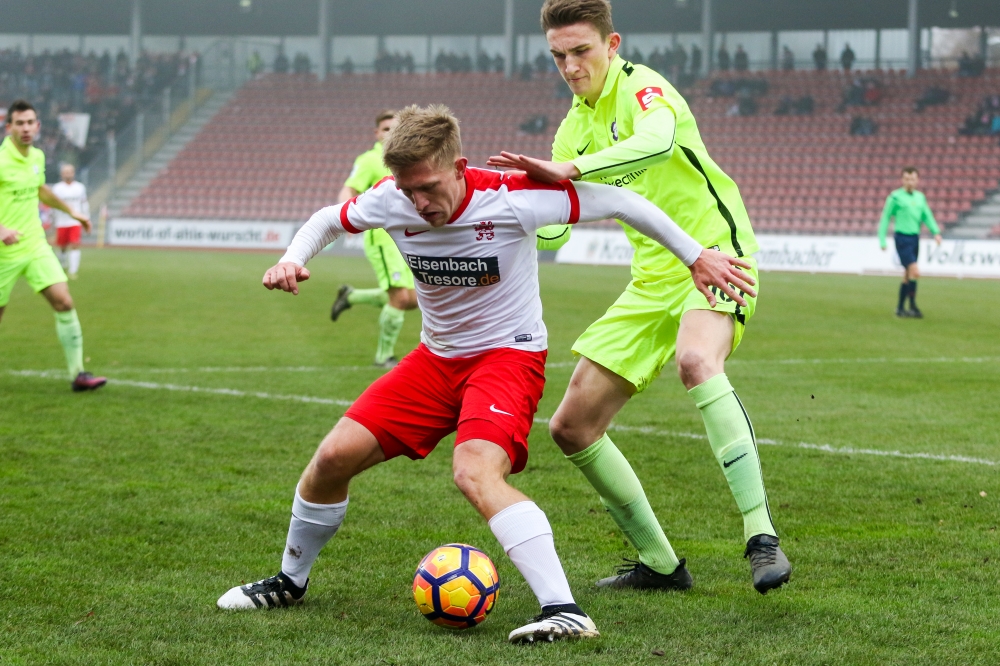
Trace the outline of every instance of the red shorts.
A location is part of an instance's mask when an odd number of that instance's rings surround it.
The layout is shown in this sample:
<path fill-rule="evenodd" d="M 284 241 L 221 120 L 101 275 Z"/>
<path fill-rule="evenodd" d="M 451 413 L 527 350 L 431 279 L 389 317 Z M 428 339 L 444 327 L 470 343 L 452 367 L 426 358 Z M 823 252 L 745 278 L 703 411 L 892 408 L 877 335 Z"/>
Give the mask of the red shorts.
<path fill-rule="evenodd" d="M 63 246 L 71 244 L 79 244 L 81 239 L 81 226 L 78 225 L 74 226 L 57 228 L 56 233 L 56 246 Z"/>
<path fill-rule="evenodd" d="M 471 357 L 450 359 L 436 356 L 422 344 L 403 358 L 395 368 L 372 384 L 347 411 L 345 416 L 361 424 L 376 437 L 387 459 L 403 455 L 413 459 L 425 458 L 443 438 L 457 430 L 456 446 L 471 439 L 483 439 L 500 445 L 510 457 L 513 474 L 524 470 L 528 455 L 527 439 L 544 386 L 544 366 L 547 353 L 500 348 Z"/>

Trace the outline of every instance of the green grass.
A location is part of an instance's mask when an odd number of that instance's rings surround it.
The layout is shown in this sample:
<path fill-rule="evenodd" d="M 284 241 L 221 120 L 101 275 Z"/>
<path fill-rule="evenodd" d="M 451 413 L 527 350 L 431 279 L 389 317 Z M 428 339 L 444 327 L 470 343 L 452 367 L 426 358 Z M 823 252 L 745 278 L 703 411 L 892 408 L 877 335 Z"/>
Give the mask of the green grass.
<path fill-rule="evenodd" d="M 1000 578 L 997 465 L 857 453 L 861 449 L 962 456 L 1000 462 L 996 397 L 1000 383 L 1000 282 L 923 279 L 919 293 L 925 321 L 894 319 L 896 280 L 886 278 L 765 274 L 758 313 L 728 370 L 763 440 L 761 455 L 772 509 L 794 571 L 791 585 L 762 597 L 750 585 L 738 512 L 707 444 L 697 411 L 670 369 L 618 417 L 614 437 L 635 467 L 679 555 L 687 557 L 696 587 L 686 594 L 600 593 L 591 585 L 631 552 L 582 476 L 562 458 L 542 424 L 532 430 L 530 466 L 512 480 L 547 511 L 571 585 L 604 634 L 595 641 L 521 647 L 505 644 L 506 633 L 537 611 L 531 592 L 450 480 L 450 438 L 422 463 L 395 459 L 356 480 L 347 522 L 316 564 L 307 604 L 287 611 L 238 614 L 219 612 L 213 603 L 228 587 L 276 572 L 297 476 L 344 407 L 259 397 L 158 390 L 119 382 L 91 395 L 70 394 L 67 380 L 9 373 L 64 366 L 45 301 L 19 284 L 0 326 L 0 600 L 1 663 L 130 664 L 634 664 L 995 663 L 1000 627 L 996 607 Z M 351 401 L 379 374 L 371 367 L 378 311 L 358 306 L 332 325 L 326 313 L 336 287 L 345 280 L 367 286 L 373 279 L 362 259 L 318 258 L 299 298 L 265 291 L 258 282 L 272 255 L 106 250 L 85 252 L 81 279 L 71 285 L 84 328 L 89 368 L 118 380 Z M 496 610 L 481 627 L 457 634 L 422 620 L 409 594 L 412 571 L 424 552 L 451 540 L 476 544 L 495 557 L 504 583 Z M 613 301 L 628 279 L 625 269 L 544 265 L 541 274 L 551 349 L 548 387 L 538 416 L 551 416 L 570 378 L 572 340 Z M 410 315 L 400 345 L 409 350 L 418 341 L 419 317 Z M 798 444 L 829 445 L 837 452 L 803 448 Z M 319 370 L 232 370 L 259 367 Z"/>

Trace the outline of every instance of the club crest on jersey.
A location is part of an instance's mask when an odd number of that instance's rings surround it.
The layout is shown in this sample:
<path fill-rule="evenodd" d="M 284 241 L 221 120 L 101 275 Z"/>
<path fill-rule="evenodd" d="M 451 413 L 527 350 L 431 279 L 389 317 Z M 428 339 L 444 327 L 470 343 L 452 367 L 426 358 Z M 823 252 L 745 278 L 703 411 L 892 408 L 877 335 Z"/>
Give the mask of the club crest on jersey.
<path fill-rule="evenodd" d="M 619 139 L 617 124 L 617 120 L 614 120 L 611 125 L 611 131 L 613 139 L 616 143 Z"/>
<path fill-rule="evenodd" d="M 476 241 L 492 241 L 495 236 L 494 226 L 492 221 L 484 221 L 486 222 L 481 222 L 474 225 L 474 230 L 477 232 Z"/>
<path fill-rule="evenodd" d="M 658 87 L 646 87 L 636 93 L 636 97 L 643 111 L 648 110 L 653 100 L 657 97 L 663 97 L 662 89 Z"/>

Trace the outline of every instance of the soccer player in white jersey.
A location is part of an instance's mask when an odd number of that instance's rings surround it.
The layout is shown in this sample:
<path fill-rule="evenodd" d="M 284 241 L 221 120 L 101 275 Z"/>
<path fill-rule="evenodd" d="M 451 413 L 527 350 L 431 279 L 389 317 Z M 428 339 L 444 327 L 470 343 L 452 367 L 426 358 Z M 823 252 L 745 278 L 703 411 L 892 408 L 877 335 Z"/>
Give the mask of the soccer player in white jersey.
<path fill-rule="evenodd" d="M 299 604 L 306 593 L 310 570 L 321 548 L 335 535 L 347 512 L 349 480 L 374 465 L 394 457 L 424 458 L 444 436 L 457 431 L 453 468 L 455 484 L 489 524 L 502 547 L 525 578 L 543 609 L 535 621 L 510 633 L 510 642 L 598 636 L 596 625 L 575 602 L 554 546 L 552 531 L 542 510 L 505 480 L 524 469 L 528 454 L 527 438 L 543 387 L 547 342 L 537 275 L 536 230 L 544 225 L 616 218 L 626 221 L 675 253 L 689 268 L 703 293 L 720 288 L 734 298 L 742 298 L 730 285 L 752 294 L 751 279 L 736 268 L 747 263 L 701 247 L 657 208 L 633 192 L 598 184 L 538 183 L 522 175 L 468 168 L 462 153 L 458 123 L 445 107 L 409 108 L 399 113 L 399 124 L 384 144 L 384 159 L 393 175 L 355 199 L 318 211 L 297 234 L 281 261 L 264 274 L 264 287 L 298 294 L 299 283 L 309 278 L 306 262 L 341 234 L 382 227 L 390 234 L 413 272 L 423 320 L 422 343 L 360 396 L 319 446 L 296 488 L 281 571 L 271 578 L 230 589 L 217 603 L 225 609 L 256 609 Z"/>
<path fill-rule="evenodd" d="M 53 208 L 52 214 L 56 230 L 56 245 L 59 249 L 60 264 L 67 270 L 69 279 L 76 279 L 80 264 L 81 253 L 80 249 L 81 225 L 73 216 Z M 61 180 L 50 188 L 54 194 L 65 202 L 70 209 L 83 216 L 89 218 L 90 214 L 86 188 L 83 184 L 75 180 L 75 167 L 71 164 L 63 164 L 60 169 Z"/>

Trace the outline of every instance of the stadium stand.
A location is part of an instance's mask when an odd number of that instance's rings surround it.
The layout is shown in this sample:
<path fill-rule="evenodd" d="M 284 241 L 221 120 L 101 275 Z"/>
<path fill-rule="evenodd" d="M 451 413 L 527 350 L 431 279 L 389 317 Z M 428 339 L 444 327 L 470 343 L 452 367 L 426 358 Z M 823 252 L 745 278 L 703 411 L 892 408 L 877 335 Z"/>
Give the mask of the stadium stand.
<path fill-rule="evenodd" d="M 956 78 L 952 72 L 929 70 L 910 80 L 897 71 L 861 73 L 879 82 L 882 97 L 877 105 L 839 108 L 856 72 L 777 71 L 741 76 L 766 82 L 766 92 L 756 98 L 758 111 L 752 116 L 728 115 L 736 98 L 710 95 L 713 80 L 699 82 L 687 92 L 711 154 L 739 183 L 756 228 L 768 232 L 874 234 L 886 195 L 898 186 L 899 168 L 910 163 L 920 168 L 925 191 L 940 223 L 952 225 L 1000 181 L 1000 148 L 994 138 L 958 136 L 957 131 L 969 109 L 983 97 L 983 90 L 1000 89 L 1000 71 L 988 70 L 983 78 Z M 490 154 L 504 147 L 532 155 L 548 155 L 557 122 L 564 114 L 568 101 L 556 97 L 557 78 L 543 77 L 529 81 L 507 80 L 498 74 L 396 74 L 337 76 L 320 85 L 308 77 L 271 74 L 248 84 L 126 209 L 124 216 L 223 219 L 304 220 L 318 208 L 331 203 L 358 153 L 370 147 L 372 117 L 380 109 L 438 102 L 449 105 L 462 121 L 466 152 L 473 165 L 483 165 Z M 813 114 L 773 116 L 783 96 L 814 98 Z M 914 102 L 932 86 L 950 91 L 949 101 L 914 112 Z M 870 117 L 879 129 L 874 136 L 851 136 L 847 130 L 854 116 Z M 539 114 L 552 119 L 544 133 L 530 134 L 518 130 L 519 124 Z M 739 75 L 725 72 L 722 79 L 734 79 Z"/>
<path fill-rule="evenodd" d="M 24 55 L 20 50 L 0 49 L 0 106 L 3 110 L 18 97 L 31 101 L 38 111 L 42 124 L 42 136 L 37 145 L 47 154 L 47 181 L 58 181 L 58 162 L 71 162 L 79 167 L 86 166 L 94 154 L 103 148 L 108 134 L 120 131 L 132 121 L 139 109 L 155 104 L 156 96 L 183 74 L 189 65 L 189 58 L 181 53 L 165 54 L 142 53 L 134 69 L 125 53 L 121 51 L 114 59 L 108 51 L 99 56 L 92 52 L 87 56 L 66 50 L 53 53 L 48 51 L 35 55 Z M 58 114 L 66 112 L 88 113 L 91 117 L 87 142 L 82 149 L 68 141 L 59 130 Z"/>

